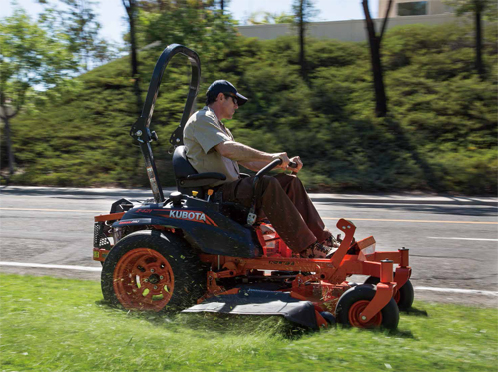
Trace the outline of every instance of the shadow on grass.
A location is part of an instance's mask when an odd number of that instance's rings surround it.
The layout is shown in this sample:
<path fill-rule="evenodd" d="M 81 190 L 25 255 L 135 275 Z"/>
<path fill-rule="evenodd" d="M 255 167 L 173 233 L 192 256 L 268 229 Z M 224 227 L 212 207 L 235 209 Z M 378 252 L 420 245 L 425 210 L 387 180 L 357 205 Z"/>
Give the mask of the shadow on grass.
<path fill-rule="evenodd" d="M 416 339 L 416 338 L 411 331 L 407 330 L 401 330 L 397 329 L 395 330 L 391 330 L 387 331 L 387 334 L 392 337 L 403 338 L 412 339 Z"/>
<path fill-rule="evenodd" d="M 400 311 L 402 314 L 414 316 L 429 317 L 429 315 L 426 310 L 423 310 L 415 308 L 414 309 L 413 307 L 409 309 L 404 311 Z"/>

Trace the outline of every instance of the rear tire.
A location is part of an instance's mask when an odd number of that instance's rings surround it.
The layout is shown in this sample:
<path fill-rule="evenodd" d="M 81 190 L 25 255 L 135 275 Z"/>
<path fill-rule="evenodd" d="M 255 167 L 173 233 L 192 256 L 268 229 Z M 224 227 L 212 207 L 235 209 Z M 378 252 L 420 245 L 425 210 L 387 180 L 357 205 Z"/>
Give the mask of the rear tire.
<path fill-rule="evenodd" d="M 383 328 L 392 330 L 397 328 L 399 320 L 399 311 L 395 301 L 392 297 L 387 305 L 371 319 L 367 322 L 362 322 L 359 315 L 367 306 L 374 297 L 376 293 L 376 288 L 372 285 L 360 285 L 351 288 L 342 295 L 339 300 L 336 309 L 336 321 L 346 326 L 352 326 L 360 328 Z"/>
<path fill-rule="evenodd" d="M 399 310 L 406 311 L 412 307 L 414 299 L 414 291 L 413 286 L 409 278 L 406 283 L 397 291 L 393 298 L 394 298 L 398 306 Z M 365 282 L 364 284 L 371 284 L 376 285 L 380 282 L 380 278 L 370 276 Z"/>
<path fill-rule="evenodd" d="M 104 263 L 101 278 L 101 283 L 104 299 L 114 306 L 122 307 L 128 310 L 146 310 L 158 312 L 170 310 L 181 310 L 192 305 L 204 294 L 206 287 L 206 275 L 201 263 L 195 251 L 183 240 L 171 233 L 147 230 L 143 230 L 131 234 L 120 240 L 109 253 Z"/>

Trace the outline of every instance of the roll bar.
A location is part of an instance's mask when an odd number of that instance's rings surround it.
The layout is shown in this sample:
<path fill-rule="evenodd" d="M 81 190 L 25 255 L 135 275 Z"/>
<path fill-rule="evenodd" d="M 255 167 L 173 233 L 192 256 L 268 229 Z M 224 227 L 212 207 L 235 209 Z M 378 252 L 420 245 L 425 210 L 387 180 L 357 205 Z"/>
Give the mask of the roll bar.
<path fill-rule="evenodd" d="M 163 52 L 159 58 L 154 69 L 143 109 L 140 118 L 131 126 L 130 135 L 139 142 L 141 150 L 145 160 L 146 168 L 154 198 L 156 203 L 162 203 L 165 199 L 158 175 L 150 142 L 157 139 L 157 134 L 149 129 L 151 120 L 163 75 L 166 68 L 171 59 L 177 54 L 183 54 L 188 58 L 192 66 L 192 74 L 187 99 L 180 124 L 170 138 L 170 143 L 176 146 L 183 145 L 183 131 L 186 123 L 193 111 L 193 106 L 199 89 L 201 74 L 201 68 L 200 59 L 196 52 L 182 45 L 176 44 L 170 44 Z"/>

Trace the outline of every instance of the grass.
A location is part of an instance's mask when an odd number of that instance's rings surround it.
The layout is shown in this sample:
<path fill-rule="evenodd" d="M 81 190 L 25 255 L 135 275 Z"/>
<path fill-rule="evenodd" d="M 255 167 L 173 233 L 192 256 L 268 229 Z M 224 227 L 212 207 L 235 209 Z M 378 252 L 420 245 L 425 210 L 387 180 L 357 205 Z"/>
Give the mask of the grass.
<path fill-rule="evenodd" d="M 399 330 L 394 333 L 335 328 L 319 332 L 309 332 L 295 328 L 280 318 L 224 317 L 189 314 L 165 316 L 132 313 L 110 308 L 102 300 L 98 282 L 0 274 L 1 328 L 0 351 L 1 371 L 270 371 L 389 371 L 426 371 L 439 370 L 458 371 L 497 370 L 497 309 L 484 309 L 450 305 L 439 305 L 416 302 L 417 313 L 401 315 Z"/>

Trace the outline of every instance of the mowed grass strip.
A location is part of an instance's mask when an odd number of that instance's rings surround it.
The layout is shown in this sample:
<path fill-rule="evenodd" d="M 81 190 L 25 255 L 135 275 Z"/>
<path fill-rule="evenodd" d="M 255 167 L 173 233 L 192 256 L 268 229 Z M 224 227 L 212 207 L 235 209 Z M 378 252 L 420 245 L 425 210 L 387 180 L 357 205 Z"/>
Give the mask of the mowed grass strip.
<path fill-rule="evenodd" d="M 111 308 L 103 303 L 99 283 L 79 280 L 64 280 L 46 277 L 7 275 L 0 276 L 1 324 L 0 355 L 1 371 L 283 371 L 430 371 L 437 370 L 460 371 L 496 371 L 498 339 L 497 334 L 498 315 L 496 310 L 450 305 L 439 305 L 415 302 L 416 313 L 401 315 L 399 330 L 394 333 L 353 329 L 332 328 L 321 332 L 309 332 L 296 328 L 278 317 L 228 317 L 195 314 L 165 315 L 134 313 Z"/>

